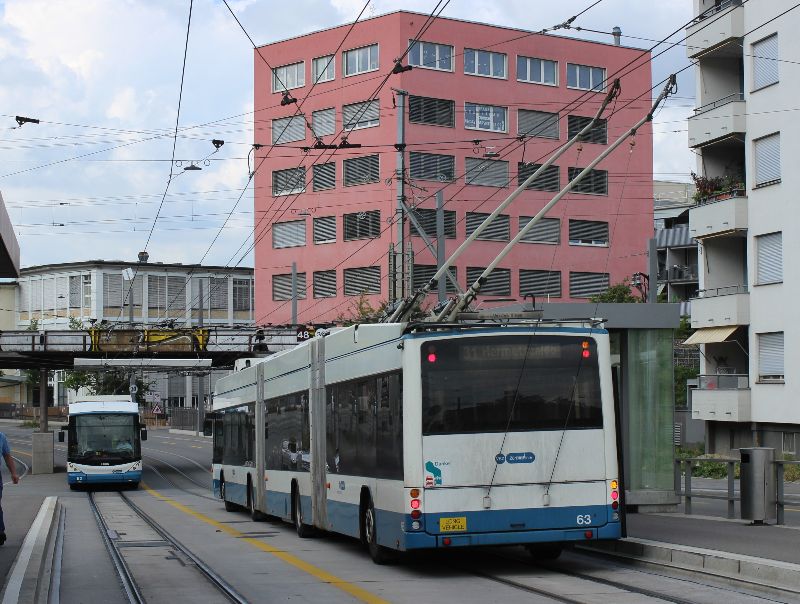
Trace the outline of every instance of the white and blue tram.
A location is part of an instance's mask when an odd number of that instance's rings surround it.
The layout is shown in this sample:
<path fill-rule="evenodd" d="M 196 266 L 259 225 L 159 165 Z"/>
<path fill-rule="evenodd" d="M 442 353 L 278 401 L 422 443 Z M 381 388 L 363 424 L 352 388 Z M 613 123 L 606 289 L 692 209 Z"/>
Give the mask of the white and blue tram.
<path fill-rule="evenodd" d="M 141 441 L 147 439 L 147 430 L 140 421 L 138 405 L 126 396 L 93 396 L 69 405 L 68 425 L 59 431 L 59 442 L 64 442 L 65 431 L 67 435 L 67 480 L 71 488 L 103 484 L 125 486 L 136 488 L 141 480 L 142 466 Z"/>
<path fill-rule="evenodd" d="M 213 417 L 213 490 L 230 510 L 242 505 L 256 518 L 264 514 L 292 521 L 302 538 L 315 528 L 361 538 L 376 562 L 384 562 L 398 550 L 524 543 L 541 555 L 557 555 L 566 542 L 619 538 L 621 534 L 619 468 L 608 332 L 595 322 L 574 321 L 491 324 L 367 324 L 338 329 L 217 381 Z"/>

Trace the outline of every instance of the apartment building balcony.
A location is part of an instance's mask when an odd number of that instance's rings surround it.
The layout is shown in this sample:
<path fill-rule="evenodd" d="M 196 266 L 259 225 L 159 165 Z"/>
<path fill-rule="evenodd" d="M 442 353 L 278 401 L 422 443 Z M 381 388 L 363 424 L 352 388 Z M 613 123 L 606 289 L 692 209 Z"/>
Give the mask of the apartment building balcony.
<path fill-rule="evenodd" d="M 723 194 L 703 201 L 697 206 L 691 209 L 689 215 L 689 232 L 692 237 L 698 239 L 705 237 L 716 236 L 748 230 L 748 201 L 745 189 L 733 189 Z"/>
<path fill-rule="evenodd" d="M 743 137 L 746 130 L 746 104 L 742 93 L 736 92 L 694 109 L 694 115 L 690 116 L 688 122 L 688 136 L 689 146 L 694 148 L 701 147 L 739 135 Z"/>
<path fill-rule="evenodd" d="M 676 265 L 671 267 L 662 269 L 658 273 L 658 282 L 665 282 L 674 283 L 676 284 L 698 282 L 698 271 L 696 266 L 680 266 Z"/>
<path fill-rule="evenodd" d="M 733 422 L 751 422 L 751 392 L 749 386 L 749 376 L 745 374 L 728 374 L 726 375 L 698 375 L 698 388 L 692 392 L 691 408 L 692 412 L 692 419 Z"/>
<path fill-rule="evenodd" d="M 742 285 L 731 286 L 699 290 L 698 297 L 691 300 L 691 327 L 697 329 L 728 326 L 749 325 L 749 295 L 747 286 Z"/>
<path fill-rule="evenodd" d="M 744 36 L 744 11 L 742 7 L 742 0 L 724 0 L 698 15 L 686 29 L 686 36 L 687 56 L 692 59 L 705 55 L 742 53 L 741 46 L 734 43 Z"/>

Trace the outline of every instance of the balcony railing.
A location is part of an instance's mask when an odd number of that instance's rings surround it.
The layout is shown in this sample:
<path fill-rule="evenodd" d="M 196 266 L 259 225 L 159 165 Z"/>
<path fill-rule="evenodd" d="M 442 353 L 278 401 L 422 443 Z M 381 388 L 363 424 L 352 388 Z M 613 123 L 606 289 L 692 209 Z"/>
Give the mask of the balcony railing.
<path fill-rule="evenodd" d="M 726 389 L 730 390 L 749 389 L 749 376 L 746 374 L 713 374 L 709 375 L 698 375 L 698 389 L 703 390 L 717 390 Z"/>
<path fill-rule="evenodd" d="M 716 4 L 697 16 L 691 23 L 695 24 L 718 13 L 722 12 L 733 6 L 741 6 L 743 0 L 724 0 L 718 4 Z"/>
<path fill-rule="evenodd" d="M 737 294 L 748 293 L 748 287 L 745 285 L 733 285 L 723 287 L 702 289 L 698 290 L 697 298 L 709 298 Z"/>
<path fill-rule="evenodd" d="M 718 192 L 698 200 L 698 205 L 704 205 L 728 199 L 746 197 L 746 189 L 743 187 L 735 187 L 723 192 Z"/>
<path fill-rule="evenodd" d="M 694 109 L 695 116 L 736 101 L 744 101 L 744 94 L 741 92 L 736 92 L 717 100 Z"/>

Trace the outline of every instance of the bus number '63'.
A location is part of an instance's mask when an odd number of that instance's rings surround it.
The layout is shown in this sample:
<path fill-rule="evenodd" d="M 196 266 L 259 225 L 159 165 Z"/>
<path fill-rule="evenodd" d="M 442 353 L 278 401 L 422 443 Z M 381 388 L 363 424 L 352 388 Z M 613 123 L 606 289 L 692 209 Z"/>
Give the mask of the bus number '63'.
<path fill-rule="evenodd" d="M 585 514 L 587 515 L 577 515 L 576 519 L 576 523 L 579 525 L 590 525 L 591 523 L 591 515 Z"/>

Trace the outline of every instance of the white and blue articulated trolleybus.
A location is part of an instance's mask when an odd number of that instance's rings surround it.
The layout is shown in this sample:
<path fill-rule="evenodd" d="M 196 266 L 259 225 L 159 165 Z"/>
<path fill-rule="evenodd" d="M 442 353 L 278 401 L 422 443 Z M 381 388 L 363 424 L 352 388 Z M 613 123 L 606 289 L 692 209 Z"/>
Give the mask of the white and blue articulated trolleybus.
<path fill-rule="evenodd" d="M 316 529 L 344 534 L 363 540 L 376 563 L 390 560 L 398 551 L 522 543 L 538 555 L 556 557 L 565 543 L 621 537 L 620 475 L 608 332 L 594 321 L 523 321 L 502 323 L 400 323 L 366 324 L 334 330 L 217 381 L 212 418 L 206 426 L 213 435 L 213 490 L 229 510 L 245 506 L 255 518 L 269 514 L 293 523 L 302 538 Z"/>
<path fill-rule="evenodd" d="M 69 405 L 68 425 L 59 431 L 59 442 L 64 442 L 66 433 L 67 439 L 67 470 L 68 484 L 74 489 L 84 486 L 117 485 L 136 488 L 141 480 L 142 466 L 141 441 L 147 439 L 147 430 L 140 421 L 138 405 L 127 396 L 90 396 Z"/>

